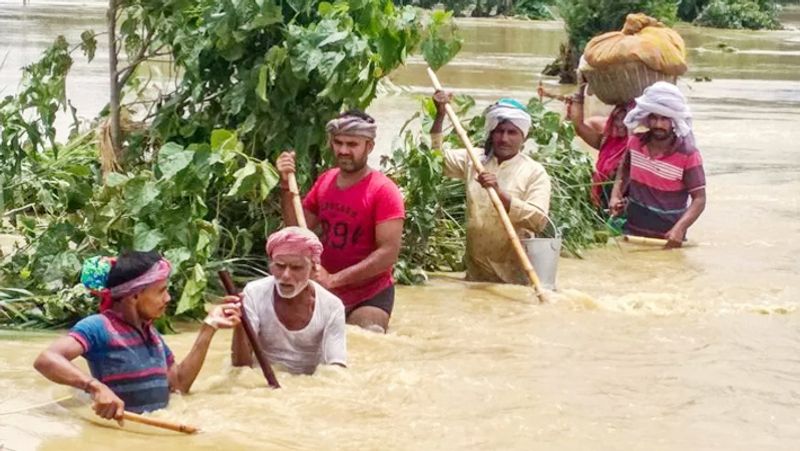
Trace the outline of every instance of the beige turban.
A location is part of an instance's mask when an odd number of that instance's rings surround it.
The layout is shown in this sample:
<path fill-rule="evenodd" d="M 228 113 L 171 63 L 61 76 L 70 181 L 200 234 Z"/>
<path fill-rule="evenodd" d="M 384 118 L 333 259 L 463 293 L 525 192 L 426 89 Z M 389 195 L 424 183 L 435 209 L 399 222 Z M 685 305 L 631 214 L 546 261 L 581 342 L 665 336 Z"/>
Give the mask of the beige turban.
<path fill-rule="evenodd" d="M 341 134 L 359 136 L 374 140 L 376 136 L 377 126 L 374 122 L 370 122 L 357 116 L 346 115 L 341 117 L 333 119 L 326 124 L 326 131 L 331 135 L 336 135 Z"/>

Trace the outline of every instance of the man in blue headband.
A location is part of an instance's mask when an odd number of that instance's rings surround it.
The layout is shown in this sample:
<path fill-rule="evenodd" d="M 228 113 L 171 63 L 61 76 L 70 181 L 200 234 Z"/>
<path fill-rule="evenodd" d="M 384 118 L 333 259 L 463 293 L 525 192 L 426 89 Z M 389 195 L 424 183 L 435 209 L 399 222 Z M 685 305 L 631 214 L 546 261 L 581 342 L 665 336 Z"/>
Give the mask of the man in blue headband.
<path fill-rule="evenodd" d="M 522 104 L 512 99 L 502 99 L 487 109 L 485 116 L 486 141 L 484 151 L 485 172 L 477 173 L 464 149 L 444 149 L 444 175 L 466 181 L 467 200 L 467 240 L 466 263 L 468 280 L 525 284 L 528 280 L 521 269 L 499 217 L 493 206 L 485 188 L 491 187 L 496 190 L 520 238 L 527 238 L 542 230 L 547 222 L 551 190 L 550 179 L 543 166 L 522 152 L 531 124 L 531 118 Z M 438 111 L 431 130 L 432 149 L 441 149 L 443 140 L 442 127 L 445 114 L 445 104 L 449 102 L 451 96 L 443 91 L 438 91 L 432 96 Z"/>

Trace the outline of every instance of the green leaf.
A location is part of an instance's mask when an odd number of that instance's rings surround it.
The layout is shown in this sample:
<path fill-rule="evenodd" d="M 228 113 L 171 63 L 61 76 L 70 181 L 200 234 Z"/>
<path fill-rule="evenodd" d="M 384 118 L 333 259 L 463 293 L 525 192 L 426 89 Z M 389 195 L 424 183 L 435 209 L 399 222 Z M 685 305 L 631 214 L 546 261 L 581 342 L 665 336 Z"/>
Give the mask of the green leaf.
<path fill-rule="evenodd" d="M 204 291 L 207 285 L 207 279 L 205 271 L 200 264 L 196 264 L 193 268 L 191 274 L 185 284 L 182 291 L 181 297 L 176 308 L 176 316 L 193 310 L 202 304 L 203 296 Z"/>
<path fill-rule="evenodd" d="M 260 197 L 262 201 L 266 199 L 271 191 L 279 182 L 279 175 L 275 167 L 267 161 L 263 161 L 259 164 L 260 174 L 261 176 L 259 181 L 260 187 Z"/>
<path fill-rule="evenodd" d="M 237 150 L 240 146 L 240 144 L 236 133 L 229 130 L 221 129 L 216 129 L 212 131 L 210 143 L 211 141 L 211 150 L 219 152 L 228 152 Z"/>
<path fill-rule="evenodd" d="M 441 10 L 437 10 L 432 13 L 430 17 L 430 22 L 426 31 L 426 36 L 422 43 L 422 49 L 423 57 L 431 68 L 435 71 L 447 64 L 461 49 L 462 40 L 458 34 L 456 26 L 452 19 L 452 12 L 448 12 Z"/>
<path fill-rule="evenodd" d="M 88 62 L 92 61 L 95 55 L 97 44 L 96 36 L 93 30 L 87 30 L 82 32 L 80 36 L 82 42 L 81 45 L 81 49 L 88 58 Z"/>
<path fill-rule="evenodd" d="M 83 165 L 72 164 L 64 165 L 64 171 L 72 175 L 82 178 L 89 177 L 92 175 L 92 171 L 91 167 Z"/>
<path fill-rule="evenodd" d="M 126 175 L 115 172 L 111 172 L 106 175 L 105 182 L 106 186 L 111 187 L 116 187 L 127 183 L 130 178 Z"/>
<path fill-rule="evenodd" d="M 183 150 L 182 146 L 172 143 L 168 143 L 162 147 L 159 156 L 158 167 L 161 173 L 161 178 L 169 180 L 174 178 L 180 172 L 190 165 L 193 161 L 195 152 L 188 150 Z"/>
<path fill-rule="evenodd" d="M 256 93 L 260 99 L 266 102 L 268 101 L 267 96 L 267 86 L 269 67 L 265 64 L 260 67 L 259 74 L 258 83 L 256 89 Z"/>
<path fill-rule="evenodd" d="M 127 202 L 127 206 L 131 214 L 137 215 L 141 210 L 149 205 L 160 196 L 160 191 L 157 185 L 151 180 L 136 179 L 129 183 L 128 183 L 125 195 Z"/>
<path fill-rule="evenodd" d="M 137 223 L 134 228 L 134 250 L 147 252 L 155 249 L 165 238 L 163 234 L 158 230 L 152 229 L 145 223 Z"/>
<path fill-rule="evenodd" d="M 234 175 L 235 181 L 233 185 L 226 195 L 229 196 L 239 196 L 250 189 L 251 189 L 255 181 L 255 177 L 257 173 L 257 165 L 252 161 L 248 161 L 246 165 L 238 170 Z"/>
<path fill-rule="evenodd" d="M 164 252 L 164 257 L 172 264 L 175 269 L 179 268 L 185 262 L 191 259 L 192 254 L 187 248 L 183 247 L 176 248 L 170 249 Z"/>

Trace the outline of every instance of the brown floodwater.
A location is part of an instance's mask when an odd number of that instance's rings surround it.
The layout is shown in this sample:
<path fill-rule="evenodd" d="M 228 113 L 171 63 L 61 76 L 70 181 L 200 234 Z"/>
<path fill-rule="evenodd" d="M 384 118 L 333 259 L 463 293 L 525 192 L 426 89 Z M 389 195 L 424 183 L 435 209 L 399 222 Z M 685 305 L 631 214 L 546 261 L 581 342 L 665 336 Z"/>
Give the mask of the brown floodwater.
<path fill-rule="evenodd" d="M 695 115 L 695 136 L 704 158 L 708 181 L 708 208 L 690 232 L 691 247 L 668 252 L 618 243 L 587 252 L 583 259 L 562 258 L 555 302 L 540 307 L 526 287 L 465 283 L 453 275 L 438 275 L 425 287 L 400 287 L 390 332 L 385 337 L 348 327 L 349 369 L 321 368 L 314 376 L 292 376 L 279 371 L 282 390 L 267 390 L 258 370 L 231 369 L 228 354 L 230 334 L 219 332 L 191 395 L 173 397 L 169 408 L 155 415 L 201 426 L 203 433 L 188 438 L 128 425 L 124 432 L 92 418 L 86 407 L 47 404 L 69 393 L 36 374 L 30 366 L 37 353 L 54 338 L 54 334 L 0 332 L 0 449 L 82 450 L 107 448 L 210 449 L 576 449 L 735 450 L 800 448 L 800 240 L 800 8 L 784 11 L 787 30 L 757 32 L 678 27 L 689 47 L 690 71 L 680 82 Z M 562 23 L 463 20 L 464 51 L 439 74 L 446 87 L 476 96 L 481 106 L 500 96 L 526 99 L 533 94 L 542 69 L 556 53 L 564 35 Z M 58 32 L 74 40 L 85 27 L 102 28 L 103 2 L 37 2 L 24 8 L 21 1 L 0 0 L 0 94 L 14 92 L 19 67 L 33 60 Z M 381 124 L 378 152 L 386 153 L 402 123 L 416 110 L 416 96 L 431 94 L 421 59 L 414 58 L 391 77 L 394 86 L 370 108 Z M 106 100 L 105 63 L 99 49 L 95 64 L 77 63 L 68 89 L 82 115 L 91 118 Z M 182 333 L 165 338 L 179 357 L 186 354 L 195 336 L 190 324 Z M 545 79 L 551 89 L 571 90 Z M 694 82 L 700 76 L 711 77 L 711 82 Z M 597 114 L 608 109 L 594 103 Z M 722 51 L 720 42 L 736 51 Z"/>

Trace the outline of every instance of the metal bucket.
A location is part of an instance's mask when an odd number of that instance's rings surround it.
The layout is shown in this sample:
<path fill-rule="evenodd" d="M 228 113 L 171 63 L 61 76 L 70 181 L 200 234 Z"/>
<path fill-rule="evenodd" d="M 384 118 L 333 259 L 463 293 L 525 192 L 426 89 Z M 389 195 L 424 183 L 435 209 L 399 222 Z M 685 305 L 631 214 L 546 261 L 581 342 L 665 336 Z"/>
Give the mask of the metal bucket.
<path fill-rule="evenodd" d="M 554 238 L 536 238 L 522 239 L 521 243 L 532 265 L 544 288 L 552 290 L 556 290 L 556 280 L 558 264 L 562 245 L 562 239 L 560 231 L 555 226 L 552 221 L 548 218 L 548 223 L 552 226 Z"/>

